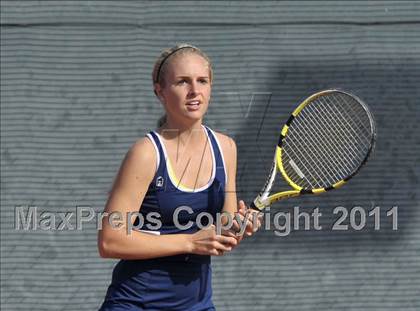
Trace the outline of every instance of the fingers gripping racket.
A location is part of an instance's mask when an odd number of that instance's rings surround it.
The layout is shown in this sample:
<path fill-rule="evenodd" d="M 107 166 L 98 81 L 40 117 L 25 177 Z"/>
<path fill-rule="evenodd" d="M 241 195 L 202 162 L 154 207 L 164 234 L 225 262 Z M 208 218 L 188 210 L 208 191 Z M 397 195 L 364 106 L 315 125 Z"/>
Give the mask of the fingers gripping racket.
<path fill-rule="evenodd" d="M 305 194 L 317 194 L 340 187 L 356 174 L 366 162 L 374 146 L 376 135 L 375 124 L 371 113 L 366 105 L 357 97 L 349 93 L 339 90 L 326 90 L 314 94 L 303 101 L 293 112 L 282 129 L 269 175 L 262 190 L 250 206 L 254 209 L 261 210 L 280 200 Z M 278 171 L 292 188 L 292 190 L 270 194 Z"/>

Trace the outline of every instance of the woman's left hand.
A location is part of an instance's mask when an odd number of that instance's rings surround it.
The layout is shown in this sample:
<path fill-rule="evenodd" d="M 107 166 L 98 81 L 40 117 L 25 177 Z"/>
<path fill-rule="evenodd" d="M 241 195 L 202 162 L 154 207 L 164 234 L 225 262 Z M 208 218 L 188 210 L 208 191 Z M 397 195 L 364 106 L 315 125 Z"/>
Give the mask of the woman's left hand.
<path fill-rule="evenodd" d="M 247 219 L 247 223 L 245 231 L 244 235 L 248 236 L 252 236 L 255 232 L 257 232 L 261 226 L 263 218 L 263 213 L 254 209 L 250 208 L 247 207 L 243 200 L 240 200 L 238 204 L 239 206 L 238 214 L 242 215 L 243 217 Z"/>
<path fill-rule="evenodd" d="M 263 215 L 262 213 L 253 209 L 247 207 L 243 200 L 238 201 L 238 211 L 235 215 L 235 219 L 233 221 L 232 231 L 234 231 L 239 243 L 243 239 L 244 235 L 248 237 L 253 235 L 261 227 Z M 236 219 L 239 218 L 239 221 Z"/>

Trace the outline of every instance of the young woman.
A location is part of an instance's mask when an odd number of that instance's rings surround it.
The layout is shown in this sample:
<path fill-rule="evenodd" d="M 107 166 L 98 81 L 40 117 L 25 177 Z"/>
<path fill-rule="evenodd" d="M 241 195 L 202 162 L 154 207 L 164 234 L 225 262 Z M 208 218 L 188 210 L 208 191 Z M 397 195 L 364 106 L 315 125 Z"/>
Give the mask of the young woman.
<path fill-rule="evenodd" d="M 212 300 L 210 256 L 220 256 L 232 250 L 243 238 L 228 230 L 221 234 L 217 234 L 214 225 L 199 226 L 197 216 L 205 212 L 216 218 L 217 213 L 226 212 L 233 216 L 238 211 L 247 222 L 246 235 L 250 235 L 261 225 L 259 220 L 254 225 L 245 213 L 246 207 L 243 201 L 237 202 L 235 181 L 236 171 L 236 147 L 234 141 L 226 135 L 215 132 L 201 123 L 211 100 L 212 68 L 209 58 L 198 48 L 190 45 L 180 45 L 163 52 L 156 62 L 153 72 L 154 91 L 166 111 L 165 117 L 161 119 L 160 127 L 135 143 L 127 153 L 116 178 L 105 209 L 106 214 L 119 213 L 119 218 L 109 216 L 103 219 L 103 227 L 98 236 L 98 246 L 101 257 L 121 259 L 114 269 L 112 281 L 100 310 L 214 310 Z M 140 218 L 131 219 L 130 214 L 136 212 L 145 216 L 141 218 L 145 230 L 137 230 L 127 233 L 127 229 L 135 220 L 139 225 Z M 113 226 L 111 220 L 118 220 L 118 226 Z M 159 217 L 150 218 L 151 212 Z M 210 218 L 202 217 L 202 221 Z M 157 227 L 156 219 L 160 219 Z M 174 215 L 178 216 L 179 224 Z"/>

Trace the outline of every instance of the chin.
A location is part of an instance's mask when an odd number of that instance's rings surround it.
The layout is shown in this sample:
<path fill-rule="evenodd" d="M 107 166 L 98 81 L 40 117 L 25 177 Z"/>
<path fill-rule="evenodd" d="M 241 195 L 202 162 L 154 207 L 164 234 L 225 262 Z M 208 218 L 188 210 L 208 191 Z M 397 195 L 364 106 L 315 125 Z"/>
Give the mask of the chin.
<path fill-rule="evenodd" d="M 193 123 L 201 121 L 203 119 L 204 115 L 203 116 L 197 117 L 189 117 L 188 120 L 190 122 L 195 122 Z"/>
<path fill-rule="evenodd" d="M 185 118 L 189 122 L 195 123 L 196 122 L 200 121 L 204 118 L 204 114 L 202 113 L 198 114 L 193 114 L 195 115 L 190 114 L 186 115 Z"/>
<path fill-rule="evenodd" d="M 191 112 L 186 112 L 186 114 L 185 114 L 187 118 L 193 120 L 197 120 L 202 119 L 205 115 L 206 111 L 202 111 L 201 110 L 197 111 Z"/>

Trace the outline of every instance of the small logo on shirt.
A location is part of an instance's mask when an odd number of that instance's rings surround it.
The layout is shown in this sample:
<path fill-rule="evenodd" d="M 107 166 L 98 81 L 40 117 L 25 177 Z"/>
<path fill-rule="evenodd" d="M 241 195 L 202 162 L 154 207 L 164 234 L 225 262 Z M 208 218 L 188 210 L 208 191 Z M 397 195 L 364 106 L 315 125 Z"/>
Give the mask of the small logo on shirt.
<path fill-rule="evenodd" d="M 162 176 L 158 176 L 160 177 L 157 177 L 156 182 L 156 187 L 163 187 L 164 180 Z"/>

